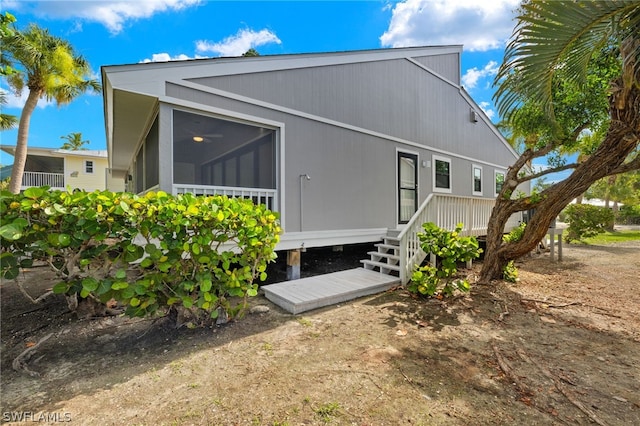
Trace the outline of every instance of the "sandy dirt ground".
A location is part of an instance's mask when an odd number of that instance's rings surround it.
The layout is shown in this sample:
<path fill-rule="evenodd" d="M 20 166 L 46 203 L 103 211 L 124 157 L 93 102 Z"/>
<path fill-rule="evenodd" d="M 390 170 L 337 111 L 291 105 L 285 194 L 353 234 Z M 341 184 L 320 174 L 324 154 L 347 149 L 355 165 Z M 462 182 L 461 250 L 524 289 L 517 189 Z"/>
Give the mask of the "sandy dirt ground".
<path fill-rule="evenodd" d="M 44 424 L 111 425 L 485 425 L 640 425 L 640 241 L 603 246 L 565 245 L 563 262 L 551 262 L 547 252 L 519 261 L 520 282 L 473 286 L 470 294 L 444 300 L 415 298 L 401 289 L 294 316 L 284 312 L 261 296 L 251 299 L 252 310 L 244 319 L 218 327 L 199 329 L 176 328 L 161 320 L 135 320 L 124 317 L 77 319 L 57 295 L 35 306 L 9 281 L 1 283 L 1 410 L 3 423 L 22 424 L 24 419 Z M 22 277 L 24 287 L 35 297 L 54 284 L 45 269 L 35 268 Z M 11 365 L 22 352 L 40 342 L 17 372 Z M 335 264 L 351 253 L 333 253 L 334 261 L 308 258 L 308 262 Z M 480 265 L 466 272 L 473 278 Z"/>

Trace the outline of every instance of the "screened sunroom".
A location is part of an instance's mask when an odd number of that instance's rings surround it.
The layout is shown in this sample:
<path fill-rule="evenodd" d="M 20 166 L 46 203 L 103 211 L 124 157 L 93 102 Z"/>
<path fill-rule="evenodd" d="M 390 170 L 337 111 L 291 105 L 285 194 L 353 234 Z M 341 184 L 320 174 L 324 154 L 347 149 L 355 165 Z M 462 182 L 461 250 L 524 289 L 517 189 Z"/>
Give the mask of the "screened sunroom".
<path fill-rule="evenodd" d="M 170 130 L 171 145 L 170 161 L 162 161 L 168 158 L 167 152 L 161 151 L 160 147 L 165 146 L 161 141 L 159 118 L 155 119 L 136 154 L 135 159 L 127 178 L 129 190 L 139 193 L 160 188 L 160 174 L 168 171 L 160 170 L 160 164 L 171 164 L 172 186 L 170 190 L 173 194 L 192 193 L 199 195 L 210 195 L 219 194 L 234 197 L 250 198 L 257 203 L 265 204 L 271 209 L 277 210 L 276 141 L 276 130 L 269 128 L 221 117 L 174 108 L 170 114 Z"/>

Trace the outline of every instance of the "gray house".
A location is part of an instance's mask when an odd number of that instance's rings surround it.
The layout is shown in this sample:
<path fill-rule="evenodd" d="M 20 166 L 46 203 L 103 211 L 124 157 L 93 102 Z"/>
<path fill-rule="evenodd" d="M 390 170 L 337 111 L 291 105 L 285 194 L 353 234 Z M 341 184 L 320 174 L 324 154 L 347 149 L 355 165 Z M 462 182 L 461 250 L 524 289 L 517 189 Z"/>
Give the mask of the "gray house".
<path fill-rule="evenodd" d="M 433 221 L 446 228 L 461 222 L 465 223 L 465 234 L 484 235 L 490 211 L 507 169 L 518 156 L 460 84 L 460 45 L 327 53 L 210 59 L 111 66 L 102 67 L 105 118 L 110 170 L 125 181 L 128 191 L 140 192 L 159 189 L 170 193 L 221 194 L 251 198 L 280 213 L 284 233 L 277 249 L 295 251 L 303 248 L 383 241 L 365 263 L 365 268 L 396 273 L 406 283 L 414 264 L 424 259 L 416 235 L 424 221 Z M 519 218 L 514 216 L 512 225 L 517 225 Z"/>

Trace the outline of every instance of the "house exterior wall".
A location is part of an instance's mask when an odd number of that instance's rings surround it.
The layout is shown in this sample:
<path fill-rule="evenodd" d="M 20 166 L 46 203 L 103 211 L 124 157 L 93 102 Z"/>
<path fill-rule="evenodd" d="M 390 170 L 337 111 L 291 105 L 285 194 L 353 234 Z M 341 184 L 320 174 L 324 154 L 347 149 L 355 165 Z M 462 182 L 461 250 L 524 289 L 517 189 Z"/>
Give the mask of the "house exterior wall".
<path fill-rule="evenodd" d="M 116 191 L 120 191 L 124 189 L 124 183 L 120 184 L 117 180 L 107 177 L 108 162 L 107 158 L 74 156 L 67 156 L 65 159 L 65 184 L 73 189 L 78 188 L 90 192 L 96 190 L 103 190 L 108 189 Z M 93 173 L 87 173 L 85 165 L 86 161 L 93 161 Z M 71 176 L 72 172 L 78 172 L 78 176 Z"/>
<path fill-rule="evenodd" d="M 469 119 L 471 106 L 460 94 L 460 89 L 447 83 L 406 59 L 398 59 L 379 62 L 350 64 L 229 76 L 211 77 L 191 80 L 195 83 L 269 103 L 411 141 L 427 146 L 454 152 L 463 152 L 470 157 L 487 156 L 499 162 L 512 161 L 513 155 L 495 142 L 497 136 L 485 124 L 473 123 Z M 459 73 L 455 54 L 437 56 L 441 59 L 451 57 L 444 74 Z"/>
<path fill-rule="evenodd" d="M 356 243 L 355 238 L 340 240 L 339 235 L 363 235 L 371 241 L 373 235 L 398 226 L 398 152 L 418 155 L 418 205 L 434 190 L 435 158 L 450 160 L 451 193 L 460 196 L 495 198 L 495 170 L 504 172 L 517 156 L 485 115 L 460 86 L 460 48 L 448 47 L 430 56 L 430 49 L 404 49 L 374 53 L 358 53 L 340 63 L 341 54 L 289 56 L 282 58 L 244 58 L 178 63 L 134 65 L 114 69 L 109 84 L 149 104 L 143 97 L 157 97 L 159 105 L 159 189 L 172 191 L 173 177 L 172 112 L 174 108 L 224 119 L 277 129 L 279 210 L 283 216 L 284 243 L 288 235 L 298 234 L 294 247 L 320 245 L 306 242 L 306 235 L 332 233 L 328 244 Z M 482 168 L 482 192 L 473 189 L 473 166 Z M 114 131 L 128 138 L 133 135 L 117 128 L 123 122 L 115 120 Z M 148 119 L 149 113 L 141 110 L 137 117 Z M 121 141 L 111 139 L 110 150 Z M 142 140 L 145 135 L 136 135 L 133 139 Z"/>
<path fill-rule="evenodd" d="M 248 103 L 174 84 L 168 84 L 166 94 L 178 103 L 185 101 L 192 105 L 198 105 L 204 110 L 226 111 L 230 114 L 239 113 L 268 120 L 286 123 L 286 148 L 283 180 L 286 191 L 286 198 L 283 207 L 286 214 L 284 225 L 285 232 L 393 228 L 397 227 L 397 175 L 396 164 L 398 151 L 418 153 L 418 187 L 419 202 L 423 201 L 433 190 L 433 155 L 451 158 L 452 193 L 465 196 L 473 196 L 472 175 L 472 164 L 481 164 L 483 169 L 483 196 L 494 198 L 493 183 L 494 170 L 506 170 L 503 166 L 495 163 L 495 155 L 485 153 L 475 156 L 456 154 L 452 151 L 442 151 L 415 144 L 402 143 L 389 138 L 368 134 L 356 129 L 347 128 L 258 105 Z M 459 117 L 459 127 L 469 126 L 469 134 L 474 134 L 479 123 L 470 123 L 468 108 L 465 114 Z M 305 173 L 311 177 L 310 181 L 299 179 Z M 491 143 L 495 145 L 495 135 L 488 133 Z M 166 104 L 161 109 L 171 109 L 172 105 Z"/>

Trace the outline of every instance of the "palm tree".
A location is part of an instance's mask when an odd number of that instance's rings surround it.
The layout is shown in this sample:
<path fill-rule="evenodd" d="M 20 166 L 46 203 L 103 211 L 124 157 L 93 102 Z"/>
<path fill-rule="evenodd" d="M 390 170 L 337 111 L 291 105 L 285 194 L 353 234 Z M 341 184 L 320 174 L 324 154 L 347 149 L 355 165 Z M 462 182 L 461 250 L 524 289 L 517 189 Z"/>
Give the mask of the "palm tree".
<path fill-rule="evenodd" d="M 530 252 L 545 235 L 551 222 L 570 201 L 584 193 L 591 184 L 604 177 L 640 168 L 639 148 L 640 144 L 640 105 L 640 4 L 637 0 L 601 1 L 554 1 L 528 0 L 522 3 L 513 36 L 506 49 L 503 63 L 496 78 L 499 87 L 495 96 L 499 113 L 507 120 L 517 117 L 519 108 L 526 104 L 536 103 L 553 126 L 556 119 L 554 112 L 554 96 L 558 75 L 572 84 L 582 84 L 586 79 L 592 60 L 605 49 L 616 53 L 620 72 L 608 82 L 609 88 L 609 125 L 606 134 L 596 149 L 578 163 L 564 166 L 564 170 L 572 169 L 571 175 L 564 180 L 530 196 L 512 197 L 519 185 L 531 179 L 522 169 L 534 158 L 563 149 L 563 138 L 553 136 L 534 145 L 529 145 L 508 172 L 501 192 L 497 199 L 489 223 L 486 254 L 480 278 L 484 282 L 501 277 L 503 268 L 507 263 Z M 505 225 L 512 214 L 535 208 L 536 210 L 520 241 L 504 243 L 502 237 Z"/>
<path fill-rule="evenodd" d="M 17 72 L 6 77 L 10 86 L 19 94 L 26 87 L 29 92 L 20 117 L 11 183 L 9 190 L 14 193 L 19 193 L 26 160 L 28 136 L 31 117 L 39 99 L 44 98 L 55 101 L 57 105 L 67 104 L 80 95 L 89 90 L 100 93 L 101 87 L 98 80 L 89 78 L 92 72 L 87 61 L 81 56 L 76 54 L 73 48 L 67 41 L 50 34 L 47 30 L 31 24 L 25 31 L 17 31 L 4 42 L 3 49 L 13 63 L 18 67 Z"/>
<path fill-rule="evenodd" d="M 61 136 L 61 140 L 62 139 L 68 140 L 61 147 L 61 149 L 77 151 L 78 150 L 87 150 L 82 146 L 91 142 L 88 140 L 82 140 L 82 132 L 73 132 L 65 136 Z"/>

